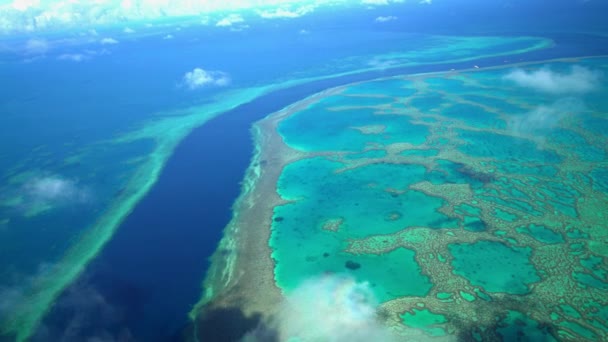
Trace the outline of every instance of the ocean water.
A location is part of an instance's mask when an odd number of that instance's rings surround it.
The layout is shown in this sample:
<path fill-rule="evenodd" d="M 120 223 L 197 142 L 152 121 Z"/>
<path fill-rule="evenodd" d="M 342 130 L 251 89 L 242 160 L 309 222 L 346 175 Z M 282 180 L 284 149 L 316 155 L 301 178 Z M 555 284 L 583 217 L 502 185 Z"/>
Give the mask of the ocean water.
<path fill-rule="evenodd" d="M 365 5 L 350 3 L 312 7 L 311 13 L 272 20 L 250 11 L 226 27 L 209 21 L 239 12 L 222 12 L 178 18 L 72 26 L 5 33 L 0 37 L 0 316 L 0 339 L 47 341 L 119 340 L 124 341 L 239 340 L 245 333 L 258 340 L 295 338 L 353 340 L 339 331 L 350 324 L 368 338 L 456 338 L 484 340 L 601 340 L 607 336 L 606 215 L 608 204 L 606 72 L 608 30 L 602 18 L 606 4 L 563 0 L 481 4 L 475 1 Z M 326 313 L 344 318 L 313 333 L 276 318 L 277 314 L 309 326 L 320 323 L 289 308 L 304 296 L 312 296 L 311 313 L 325 300 L 343 311 Z M 352 297 L 360 295 L 370 301 L 352 306 Z M 321 277 L 329 277 L 317 286 L 306 285 Z"/>
<path fill-rule="evenodd" d="M 298 160 L 284 165 L 277 182 L 277 192 L 286 203 L 274 207 L 270 241 L 276 284 L 287 293 L 296 291 L 307 280 L 323 274 L 347 274 L 370 287 L 392 326 L 391 317 L 401 317 L 400 338 L 417 338 L 416 331 L 421 331 L 427 336 L 511 340 L 517 336 L 521 340 L 600 339 L 606 335 L 605 317 L 593 315 L 605 304 L 606 279 L 605 266 L 606 193 L 593 191 L 593 174 L 605 168 L 608 122 L 602 112 L 606 100 L 590 99 L 583 93 L 565 95 L 555 89 L 527 89 L 513 81 L 513 66 L 487 71 L 452 72 L 386 79 L 345 86 L 328 95 L 308 101 L 302 109 L 290 111 L 278 124 L 277 132 L 288 147 L 305 152 Z M 552 70 L 575 70 L 605 72 L 605 58 L 548 63 L 544 62 L 523 66 L 531 73 Z M 504 322 L 491 329 L 497 317 L 526 324 Z M 479 326 L 464 327 L 463 322 L 473 321 Z M 351 99 L 356 94 L 373 100 Z M 590 131 L 589 119 L 599 126 Z M 403 153 L 429 150 L 435 153 Z M 606 88 L 598 82 L 596 92 Z M 347 158 L 354 152 L 359 158 Z"/>

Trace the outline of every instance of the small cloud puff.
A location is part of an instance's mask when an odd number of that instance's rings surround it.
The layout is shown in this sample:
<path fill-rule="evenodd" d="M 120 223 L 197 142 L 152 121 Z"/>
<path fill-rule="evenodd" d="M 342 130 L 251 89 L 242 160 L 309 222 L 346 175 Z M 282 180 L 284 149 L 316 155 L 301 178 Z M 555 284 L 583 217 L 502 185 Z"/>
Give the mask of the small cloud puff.
<path fill-rule="evenodd" d="M 88 192 L 80 188 L 76 182 L 72 180 L 63 178 L 56 176 L 46 176 L 48 177 L 34 178 L 24 185 L 24 188 L 27 194 L 35 201 L 50 202 L 81 202 L 86 201 L 89 197 Z"/>
<path fill-rule="evenodd" d="M 392 3 L 402 3 L 405 1 L 403 0 L 362 0 L 361 3 L 365 5 L 388 5 Z"/>
<path fill-rule="evenodd" d="M 83 54 L 62 54 L 57 57 L 58 60 L 71 61 L 76 62 L 80 62 L 89 59 L 89 56 L 87 56 Z"/>
<path fill-rule="evenodd" d="M 376 18 L 375 21 L 381 23 L 397 20 L 398 18 L 395 16 L 380 16 Z"/>
<path fill-rule="evenodd" d="M 43 55 L 50 50 L 51 46 L 49 42 L 43 39 L 29 39 L 25 44 L 24 48 L 27 55 Z"/>
<path fill-rule="evenodd" d="M 218 27 L 228 27 L 233 25 L 236 24 L 244 22 L 244 20 L 242 16 L 238 14 L 230 14 L 217 22 L 216 25 Z"/>
<path fill-rule="evenodd" d="M 100 40 L 100 43 L 103 45 L 111 45 L 118 44 L 119 42 L 119 41 L 113 38 L 109 37 L 108 38 L 104 38 Z"/>
<path fill-rule="evenodd" d="M 387 0 L 362 0 L 361 3 L 367 5 L 388 5 L 389 3 L 389 1 Z"/>
<path fill-rule="evenodd" d="M 23 183 L 14 188 L 5 190 L 0 199 L 0 207 L 4 206 L 15 210 L 22 215 L 26 217 L 33 217 L 43 213 L 58 209 L 90 203 L 93 199 L 93 195 L 89 189 L 81 185 L 75 180 L 55 175 L 50 175 L 46 175 L 32 176 Z"/>
<path fill-rule="evenodd" d="M 125 27 L 123 30 L 124 33 L 128 34 L 135 33 L 135 30 L 132 29 L 128 27 Z"/>
<path fill-rule="evenodd" d="M 373 68 L 382 70 L 400 65 L 398 60 L 394 60 L 377 58 L 374 58 L 369 61 L 368 61 L 367 65 Z"/>
<path fill-rule="evenodd" d="M 183 84 L 187 86 L 191 90 L 197 89 L 206 86 L 226 86 L 230 83 L 230 79 L 227 73 L 219 71 L 207 71 L 200 68 L 196 68 L 191 71 L 187 72 L 183 77 Z"/>
<path fill-rule="evenodd" d="M 297 18 L 305 15 L 310 13 L 314 11 L 314 6 L 304 6 L 298 8 L 294 10 L 290 10 L 282 8 L 278 8 L 274 10 L 258 11 L 258 15 L 263 18 L 267 19 L 288 18 Z"/>
<path fill-rule="evenodd" d="M 555 72 L 548 68 L 543 68 L 539 70 L 529 72 L 522 69 L 515 69 L 505 76 L 504 79 L 513 82 L 522 87 L 529 88 L 541 92 L 552 94 L 583 94 L 593 91 L 599 87 L 600 75 L 599 73 L 582 66 L 574 65 L 569 72 Z"/>

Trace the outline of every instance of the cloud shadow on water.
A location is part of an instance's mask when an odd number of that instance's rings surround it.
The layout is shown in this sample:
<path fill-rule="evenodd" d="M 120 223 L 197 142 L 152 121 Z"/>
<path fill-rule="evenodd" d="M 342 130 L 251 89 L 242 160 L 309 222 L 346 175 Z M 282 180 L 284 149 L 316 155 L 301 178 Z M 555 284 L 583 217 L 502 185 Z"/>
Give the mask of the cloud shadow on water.
<path fill-rule="evenodd" d="M 262 314 L 256 313 L 247 317 L 239 307 L 230 307 L 222 308 L 218 307 L 205 309 L 197 318 L 196 323 L 196 333 L 198 341 L 213 342 L 252 341 L 261 342 L 272 342 L 279 341 L 276 332 L 266 326 L 262 321 Z"/>

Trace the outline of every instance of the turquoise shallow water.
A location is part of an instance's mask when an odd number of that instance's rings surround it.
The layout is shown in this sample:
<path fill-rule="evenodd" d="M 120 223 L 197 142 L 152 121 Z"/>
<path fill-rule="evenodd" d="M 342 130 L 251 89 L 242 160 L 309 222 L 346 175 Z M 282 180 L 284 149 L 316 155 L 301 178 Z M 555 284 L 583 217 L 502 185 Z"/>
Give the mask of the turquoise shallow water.
<path fill-rule="evenodd" d="M 608 200 L 604 185 L 607 145 L 604 103 L 593 94 L 605 90 L 605 83 L 596 83 L 592 92 L 573 95 L 541 93 L 538 97 L 507 80 L 513 68 L 453 74 L 406 77 L 357 84 L 314 102 L 283 120 L 277 129 L 289 147 L 309 154 L 285 167 L 277 184 L 279 195 L 290 203 L 274 207 L 271 242 L 277 284 L 288 293 L 308 278 L 327 273 L 349 274 L 359 281 L 369 282 L 387 315 L 397 315 L 404 326 L 396 328 L 406 335 L 409 328 L 433 337 L 459 333 L 481 341 L 488 338 L 565 339 L 594 339 L 608 334 L 595 308 L 605 305 L 606 277 L 605 210 Z M 590 59 L 573 62 L 547 63 L 526 66 L 526 71 L 547 70 L 563 74 L 580 67 L 599 74 L 605 71 L 604 59 Z M 350 94 L 386 101 L 373 105 L 361 100 L 350 102 Z M 462 330 L 462 320 L 475 320 L 478 327 Z M 602 128 L 586 129 L 590 120 Z M 381 96 L 378 87 L 393 87 Z M 406 253 L 397 263 L 395 253 Z"/>
<path fill-rule="evenodd" d="M 388 260 L 377 256 L 349 255 L 342 252 L 346 239 L 367 236 L 373 234 L 388 234 L 396 232 L 404 226 L 422 225 L 430 218 L 434 218 L 438 223 L 437 227 L 445 227 L 455 224 L 434 211 L 442 205 L 442 201 L 413 191 L 395 196 L 384 190 L 389 187 L 398 190 L 407 188 L 409 180 L 418 178 L 425 172 L 421 166 L 407 168 L 380 164 L 341 173 L 336 176 L 333 172 L 342 165 L 319 159 L 312 159 L 289 165 L 278 184 L 284 190 L 281 194 L 284 198 L 297 201 L 275 209 L 273 226 L 274 230 L 270 243 L 275 250 L 273 257 L 279 261 L 275 276 L 279 285 L 287 289 L 293 289 L 304 280 L 323 272 L 339 273 L 347 272 L 363 281 L 371 281 L 378 297 L 383 301 L 406 295 L 425 295 L 430 286 L 426 277 L 422 275 L 414 259 L 414 252 L 407 249 L 398 249 L 387 255 Z M 419 209 L 408 208 L 406 203 L 419 203 Z M 375 279 L 388 279 L 377 283 Z"/>

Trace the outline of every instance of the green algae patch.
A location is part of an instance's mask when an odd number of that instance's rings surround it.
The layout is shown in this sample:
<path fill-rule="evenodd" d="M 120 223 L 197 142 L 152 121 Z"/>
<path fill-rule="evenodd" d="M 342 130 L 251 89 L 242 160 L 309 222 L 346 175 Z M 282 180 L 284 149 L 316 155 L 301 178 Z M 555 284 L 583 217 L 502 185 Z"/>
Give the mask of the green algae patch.
<path fill-rule="evenodd" d="M 469 302 L 472 302 L 476 300 L 476 297 L 473 295 L 467 292 L 463 291 L 459 291 L 460 296 L 464 299 Z"/>
<path fill-rule="evenodd" d="M 479 241 L 471 244 L 449 244 L 449 250 L 454 258 L 452 263 L 455 274 L 465 277 L 473 285 L 482 287 L 487 292 L 501 292 L 513 294 L 524 294 L 529 292 L 528 285 L 540 280 L 535 268 L 529 261 L 531 248 L 509 247 L 502 243 L 490 241 Z"/>
<path fill-rule="evenodd" d="M 597 339 L 597 335 L 588 329 L 579 324 L 575 322 L 569 321 L 563 321 L 557 324 L 559 325 L 559 326 L 573 332 L 578 335 L 583 337 L 589 340 L 595 340 Z"/>
<path fill-rule="evenodd" d="M 517 311 L 508 311 L 507 316 L 499 322 L 497 331 L 503 341 L 558 341 L 551 334 L 547 327 Z"/>
<path fill-rule="evenodd" d="M 608 279 L 608 272 L 605 268 L 603 262 L 603 258 L 598 256 L 591 256 L 580 260 L 581 265 L 583 266 L 593 273 L 597 278 L 602 279 Z"/>
<path fill-rule="evenodd" d="M 444 302 L 451 302 L 453 301 L 452 296 L 453 296 L 452 293 L 444 292 L 440 292 L 436 294 L 437 299 L 438 299 Z"/>
<path fill-rule="evenodd" d="M 496 217 L 504 221 L 510 222 L 514 222 L 517 220 L 518 216 L 506 211 L 502 210 L 498 208 L 495 208 L 494 211 Z"/>
<path fill-rule="evenodd" d="M 579 283 L 580 287 L 585 288 L 590 287 L 602 290 L 608 290 L 608 283 L 593 276 L 587 273 L 573 272 L 573 278 Z"/>
<path fill-rule="evenodd" d="M 593 188 L 598 191 L 608 192 L 608 168 L 597 168 L 591 171 L 590 175 L 593 180 Z"/>
<path fill-rule="evenodd" d="M 477 296 L 483 300 L 488 301 L 492 301 L 492 298 L 488 295 L 479 289 L 477 288 L 475 288 L 474 291 Z"/>
<path fill-rule="evenodd" d="M 517 232 L 529 235 L 538 241 L 543 242 L 549 244 L 563 243 L 564 241 L 563 236 L 548 228 L 544 226 L 540 225 L 530 224 L 529 226 L 516 228 Z"/>
<path fill-rule="evenodd" d="M 464 229 L 470 231 L 477 232 L 481 232 L 486 230 L 486 225 L 482 220 L 477 217 L 469 216 L 464 216 L 463 223 L 464 221 Z"/>
<path fill-rule="evenodd" d="M 442 324 L 447 323 L 447 318 L 443 315 L 434 313 L 426 309 L 413 309 L 412 312 L 406 312 L 400 316 L 402 320 L 403 324 L 413 328 L 419 329 L 423 331 L 427 334 L 431 336 L 438 337 L 447 335 L 445 329 L 439 326 Z"/>

